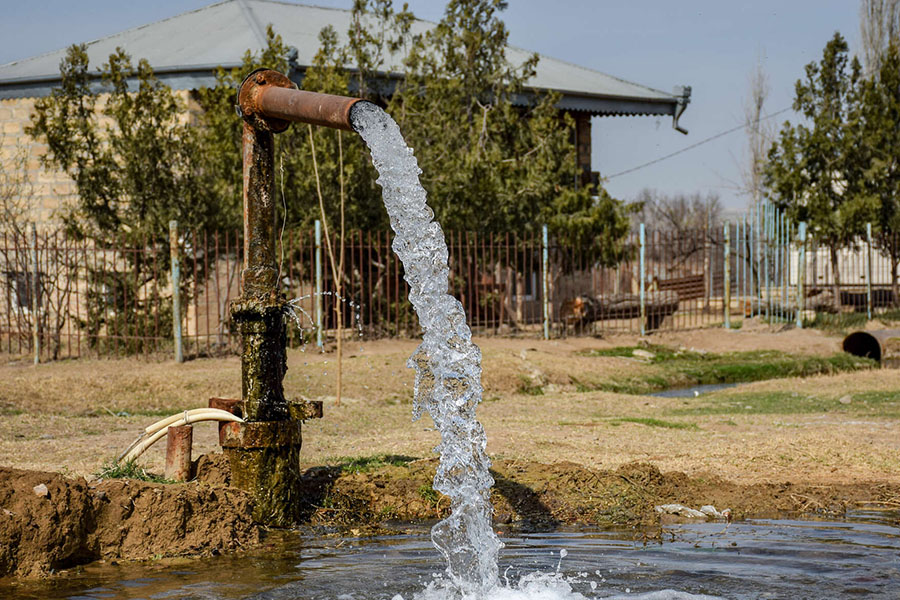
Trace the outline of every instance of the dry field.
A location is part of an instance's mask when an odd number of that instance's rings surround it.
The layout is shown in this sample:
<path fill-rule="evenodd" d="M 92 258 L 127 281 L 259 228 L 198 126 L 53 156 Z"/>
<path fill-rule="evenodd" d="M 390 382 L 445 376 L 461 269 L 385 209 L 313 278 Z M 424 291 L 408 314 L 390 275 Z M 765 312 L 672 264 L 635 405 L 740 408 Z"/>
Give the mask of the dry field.
<path fill-rule="evenodd" d="M 665 398 L 583 390 L 578 381 L 642 376 L 649 366 L 633 357 L 582 355 L 587 350 L 636 345 L 637 337 L 622 336 L 604 339 L 580 338 L 546 341 L 529 338 L 477 338 L 483 351 L 485 399 L 478 411 L 489 437 L 488 451 L 497 459 L 579 463 L 592 468 L 612 469 L 633 461 L 650 462 L 663 471 L 680 471 L 695 476 L 714 475 L 740 483 L 789 482 L 812 484 L 863 483 L 900 483 L 900 370 L 878 370 L 763 381 L 692 398 Z M 208 397 L 236 397 L 240 392 L 239 358 L 198 359 L 181 365 L 137 359 L 65 361 L 43 365 L 8 363 L 0 366 L 0 465 L 89 476 L 126 447 L 142 428 L 165 415 L 206 405 Z M 404 366 L 417 342 L 389 340 L 348 344 L 345 350 L 344 393 L 339 407 L 334 400 L 335 355 L 312 348 L 289 351 L 286 394 L 325 400 L 325 418 L 305 423 L 302 459 L 306 466 L 334 463 L 338 458 L 383 454 L 428 457 L 439 439 L 428 417 L 411 422 L 413 372 Z M 799 355 L 830 355 L 838 350 L 840 339 L 809 330 L 773 331 L 760 327 L 728 332 L 716 329 L 651 336 L 651 343 L 710 352 L 774 349 Z M 215 425 L 207 423 L 195 426 L 195 454 L 216 450 Z M 141 459 L 152 470 L 162 471 L 164 444 L 158 444 Z"/>

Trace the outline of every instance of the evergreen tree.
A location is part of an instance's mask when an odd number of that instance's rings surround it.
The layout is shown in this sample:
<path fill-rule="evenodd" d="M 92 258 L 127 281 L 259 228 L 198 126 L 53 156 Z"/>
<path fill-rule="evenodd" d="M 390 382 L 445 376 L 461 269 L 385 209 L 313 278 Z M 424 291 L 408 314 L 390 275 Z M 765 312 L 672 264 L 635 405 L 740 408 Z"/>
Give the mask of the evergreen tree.
<path fill-rule="evenodd" d="M 878 71 L 864 83 L 863 104 L 863 142 L 858 151 L 865 154 L 866 164 L 862 186 L 870 201 L 878 207 L 875 236 L 875 245 L 890 257 L 891 271 L 891 284 L 895 303 L 900 302 L 900 289 L 897 270 L 900 263 L 900 52 L 896 41 L 890 43 L 878 66 Z"/>
<path fill-rule="evenodd" d="M 120 48 L 112 54 L 97 75 L 91 72 L 85 46 L 71 46 L 61 65 L 61 84 L 48 96 L 37 100 L 31 125 L 26 130 L 32 137 L 46 141 L 50 150 L 42 158 L 44 165 L 65 171 L 76 182 L 78 201 L 63 217 L 71 233 L 104 242 L 123 237 L 130 242 L 140 244 L 166 241 L 169 220 L 176 219 L 186 228 L 209 229 L 221 225 L 218 202 L 196 160 L 200 149 L 197 132 L 184 117 L 187 109 L 170 88 L 157 80 L 147 62 L 142 59 L 134 68 L 128 55 Z"/>
<path fill-rule="evenodd" d="M 833 278 L 833 292 L 836 306 L 840 305 L 840 291 L 841 279 L 838 258 L 839 249 L 854 244 L 865 230 L 865 224 L 874 219 L 877 203 L 863 188 L 864 153 L 860 151 L 862 142 L 861 99 L 861 68 L 857 59 L 849 60 L 847 43 L 837 32 L 824 49 L 822 61 L 806 65 L 806 78 L 796 82 L 794 107 L 807 121 L 796 125 L 786 122 L 769 152 L 765 178 L 767 190 L 775 205 L 785 210 L 793 221 L 807 221 L 812 239 L 829 249 Z"/>
<path fill-rule="evenodd" d="M 450 0 L 441 23 L 425 34 L 413 38 L 405 63 L 405 76 L 387 107 L 416 153 L 424 172 L 421 178 L 437 217 L 446 229 L 476 230 L 482 232 L 533 232 L 546 222 L 561 241 L 577 244 L 594 258 L 608 264 L 620 260 L 628 226 L 625 206 L 601 189 L 594 198 L 589 189 L 577 185 L 578 172 L 571 137 L 572 119 L 555 108 L 559 95 L 527 93 L 525 83 L 534 76 L 539 57 L 533 55 L 522 65 L 511 65 L 506 56 L 508 33 L 498 13 L 507 7 L 503 0 Z"/>
<path fill-rule="evenodd" d="M 213 230 L 223 225 L 219 201 L 198 158 L 202 155 L 198 131 L 188 122 L 185 104 L 166 86 L 157 80 L 145 59 L 133 67 L 130 57 L 119 47 L 97 73 L 91 71 L 85 46 L 71 46 L 61 64 L 61 85 L 48 96 L 37 101 L 28 134 L 47 143 L 49 152 L 41 158 L 46 166 L 64 171 L 76 182 L 78 201 L 61 215 L 70 235 L 93 240 L 99 248 L 143 248 L 144 252 L 120 252 L 116 260 L 84 265 L 87 270 L 86 317 L 78 324 L 86 330 L 90 344 L 96 348 L 109 334 L 124 341 L 112 343 L 128 352 L 140 352 L 154 333 L 171 327 L 171 304 L 160 299 L 160 287 L 150 283 L 166 270 L 169 257 L 168 222 L 176 219 L 182 228 L 196 231 Z M 187 286 L 191 275 L 186 272 L 183 283 Z"/>

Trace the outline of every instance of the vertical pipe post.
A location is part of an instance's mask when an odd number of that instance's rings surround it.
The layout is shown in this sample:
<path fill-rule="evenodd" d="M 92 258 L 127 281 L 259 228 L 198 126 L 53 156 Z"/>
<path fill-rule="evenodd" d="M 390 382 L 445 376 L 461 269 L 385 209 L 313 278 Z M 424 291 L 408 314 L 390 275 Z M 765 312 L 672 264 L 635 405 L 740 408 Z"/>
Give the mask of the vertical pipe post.
<path fill-rule="evenodd" d="M 180 426 L 171 426 L 167 428 L 167 444 L 165 466 L 165 477 L 173 481 L 182 482 L 189 480 L 191 473 L 192 443 L 192 437 L 193 425 L 187 424 Z"/>
<path fill-rule="evenodd" d="M 32 324 L 33 358 L 33 363 L 36 365 L 40 363 L 40 275 L 38 267 L 38 255 L 36 226 L 33 222 L 30 229 L 31 239 L 30 257 L 32 282 L 31 280 L 31 287 L 32 291 L 31 298 Z"/>
<path fill-rule="evenodd" d="M 542 272 L 542 291 L 543 325 L 543 333 L 545 341 L 550 339 L 550 315 L 549 292 L 549 276 L 548 261 L 549 257 L 548 246 L 548 229 L 546 225 L 542 225 L 542 262 L 541 266 Z"/>
<path fill-rule="evenodd" d="M 805 222 L 800 222 L 798 234 L 799 246 L 797 272 L 797 309 L 796 324 L 798 328 L 802 328 L 802 314 L 805 309 L 805 292 L 806 266 L 806 248 L 807 226 Z"/>
<path fill-rule="evenodd" d="M 723 272 L 724 286 L 723 295 L 724 327 L 730 330 L 731 280 L 730 255 L 731 236 L 730 233 L 730 224 L 727 220 L 724 225 L 724 263 Z"/>
<path fill-rule="evenodd" d="M 180 282 L 181 284 L 179 247 L 178 238 L 178 224 L 176 220 L 170 220 L 169 225 L 170 267 L 170 271 L 173 293 L 173 314 L 172 319 L 174 350 L 174 356 L 177 363 L 183 363 L 182 311 L 181 305 Z"/>
<path fill-rule="evenodd" d="M 867 247 L 866 258 L 866 282 L 867 304 L 867 319 L 871 321 L 873 312 L 872 299 L 872 226 L 870 222 L 866 224 Z"/>
<path fill-rule="evenodd" d="M 324 345 L 323 324 L 323 303 L 322 299 L 323 289 L 322 248 L 322 236 L 321 221 L 317 219 L 315 223 L 315 313 L 317 337 L 316 345 L 321 349 Z"/>
<path fill-rule="evenodd" d="M 645 224 L 640 222 L 639 231 L 639 277 L 640 321 L 640 336 L 646 335 L 646 298 L 645 287 L 646 283 L 645 260 L 645 248 L 646 244 L 645 231 Z"/>

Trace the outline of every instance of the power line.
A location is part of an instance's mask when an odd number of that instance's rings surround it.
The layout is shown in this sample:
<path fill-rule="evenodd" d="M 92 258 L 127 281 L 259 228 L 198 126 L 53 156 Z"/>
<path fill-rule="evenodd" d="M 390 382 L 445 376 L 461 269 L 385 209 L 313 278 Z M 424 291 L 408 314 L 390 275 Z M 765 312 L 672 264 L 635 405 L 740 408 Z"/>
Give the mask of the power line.
<path fill-rule="evenodd" d="M 790 106 L 763 117 L 752 123 L 746 123 L 706 138 L 686 147 L 643 164 L 615 173 L 604 178 L 607 180 L 636 171 L 671 158 L 729 134 L 773 117 L 793 109 Z"/>

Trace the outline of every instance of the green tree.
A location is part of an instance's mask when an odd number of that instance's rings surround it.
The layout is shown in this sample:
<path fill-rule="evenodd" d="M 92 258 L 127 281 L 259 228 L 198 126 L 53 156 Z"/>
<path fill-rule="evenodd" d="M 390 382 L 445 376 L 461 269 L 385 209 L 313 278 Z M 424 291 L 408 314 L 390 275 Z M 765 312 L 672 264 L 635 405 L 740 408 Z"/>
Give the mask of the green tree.
<path fill-rule="evenodd" d="M 891 271 L 891 285 L 895 302 L 900 302 L 900 289 L 897 270 L 900 263 L 900 52 L 896 41 L 889 44 L 878 65 L 878 71 L 864 83 L 863 102 L 863 140 L 859 151 L 865 154 L 867 165 L 863 179 L 863 190 L 878 207 L 875 236 L 875 245 L 890 257 Z"/>
<path fill-rule="evenodd" d="M 861 137 L 860 91 L 861 87 L 861 68 L 857 59 L 849 60 L 847 43 L 837 32 L 824 48 L 822 61 L 808 64 L 805 69 L 805 79 L 796 81 L 794 107 L 807 121 L 793 126 L 787 121 L 769 152 L 764 184 L 774 204 L 785 211 L 795 221 L 807 221 L 812 239 L 829 249 L 833 278 L 833 293 L 836 306 L 840 306 L 840 290 L 841 280 L 838 259 L 840 249 L 854 244 L 865 229 L 865 224 L 874 219 L 878 202 L 861 187 L 865 162 L 860 151 Z"/>
<path fill-rule="evenodd" d="M 119 47 L 99 71 L 100 86 L 96 74 L 90 71 L 85 45 L 70 47 L 61 65 L 61 84 L 48 96 L 37 100 L 28 134 L 47 143 L 50 151 L 41 158 L 45 165 L 66 172 L 76 183 L 79 201 L 63 216 L 71 233 L 105 242 L 121 238 L 138 243 L 166 240 L 169 220 L 176 219 L 184 226 L 196 229 L 213 228 L 220 224 L 218 204 L 195 160 L 199 147 L 196 131 L 185 118 L 185 106 L 170 88 L 156 79 L 149 64 L 143 59 L 133 67 L 129 56 Z"/>
<path fill-rule="evenodd" d="M 506 56 L 508 33 L 499 15 L 507 3 L 500 0 L 450 0 L 441 23 L 426 33 L 412 38 L 405 62 L 405 75 L 387 108 L 398 122 L 424 170 L 421 178 L 439 222 L 447 229 L 477 230 L 481 232 L 533 232 L 546 222 L 556 236 L 584 246 L 597 259 L 607 263 L 618 261 L 627 227 L 626 209 L 602 190 L 594 197 L 589 189 L 576 186 L 578 174 L 571 137 L 572 119 L 557 110 L 558 94 L 526 94 L 525 83 L 534 75 L 539 58 L 534 54 L 520 66 L 511 65 Z"/>
<path fill-rule="evenodd" d="M 161 301 L 159 287 L 150 283 L 163 272 L 169 256 L 168 221 L 175 219 L 186 229 L 209 230 L 222 225 L 218 202 L 197 159 L 201 147 L 197 133 L 185 117 L 187 107 L 170 89 L 156 79 L 148 63 L 142 60 L 134 67 L 129 56 L 119 47 L 97 73 L 91 71 L 85 46 L 71 46 L 60 66 L 62 84 L 37 102 L 27 134 L 47 142 L 49 150 L 41 159 L 46 166 L 66 172 L 76 183 L 78 201 L 61 215 L 70 236 L 92 239 L 98 248 L 141 247 L 145 252 L 120 252 L 117 260 L 88 267 L 87 318 L 81 322 L 94 346 L 101 342 L 103 331 L 127 338 L 126 351 L 140 351 L 142 342 L 131 339 L 152 334 L 147 328 L 158 321 L 145 316 L 162 308 L 158 319 L 164 329 L 171 318 L 171 305 Z"/>

